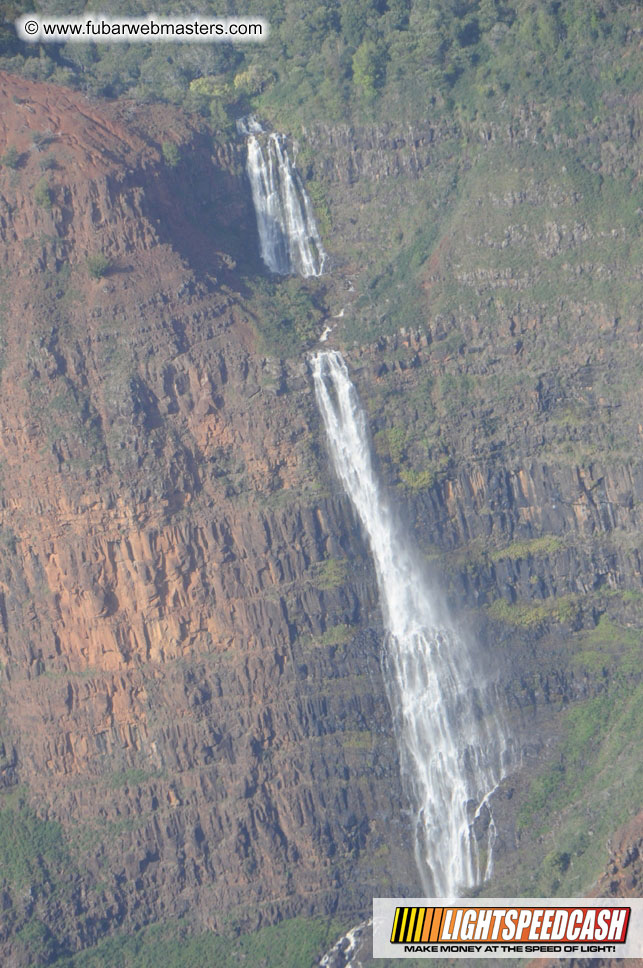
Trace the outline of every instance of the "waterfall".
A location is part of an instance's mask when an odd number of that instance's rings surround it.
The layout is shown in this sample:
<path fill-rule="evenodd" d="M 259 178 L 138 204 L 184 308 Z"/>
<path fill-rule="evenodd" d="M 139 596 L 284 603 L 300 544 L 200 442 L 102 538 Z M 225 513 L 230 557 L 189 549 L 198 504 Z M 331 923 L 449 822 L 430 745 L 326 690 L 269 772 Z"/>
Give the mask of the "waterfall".
<path fill-rule="evenodd" d="M 326 257 L 316 223 L 312 206 L 298 171 L 291 161 L 283 134 L 272 133 L 261 139 L 261 127 L 254 117 L 237 121 L 237 131 L 247 136 L 247 169 L 257 221 L 261 258 L 269 270 L 280 275 L 298 274 L 305 277 L 322 275 Z"/>
<path fill-rule="evenodd" d="M 334 468 L 367 534 L 376 569 L 381 606 L 386 632 L 383 660 L 384 676 L 398 743 L 402 779 L 415 813 L 416 859 L 426 896 L 451 897 L 480 883 L 490 872 L 495 829 L 487 800 L 502 776 L 503 729 L 493 708 L 493 699 L 475 671 L 468 643 L 456 629 L 430 587 L 411 541 L 394 519 L 391 507 L 373 469 L 365 417 L 344 360 L 337 351 L 322 351 L 311 358 L 316 398 L 328 439 L 328 445 Z"/>

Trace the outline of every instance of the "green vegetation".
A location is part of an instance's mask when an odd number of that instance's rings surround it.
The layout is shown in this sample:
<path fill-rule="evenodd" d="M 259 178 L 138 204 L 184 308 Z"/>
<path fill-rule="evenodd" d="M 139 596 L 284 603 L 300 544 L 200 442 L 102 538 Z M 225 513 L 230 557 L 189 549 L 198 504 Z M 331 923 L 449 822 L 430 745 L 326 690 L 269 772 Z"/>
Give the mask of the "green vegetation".
<path fill-rule="evenodd" d="M 102 253 L 98 253 L 87 257 L 86 263 L 89 274 L 92 278 L 97 280 L 102 278 L 107 275 L 112 265 L 112 261 Z"/>
<path fill-rule="evenodd" d="M 373 733 L 369 730 L 355 730 L 351 731 L 346 731 L 340 734 L 342 746 L 346 749 L 353 750 L 367 751 L 373 749 Z"/>
<path fill-rule="evenodd" d="M 407 489 L 413 493 L 418 493 L 433 486 L 435 479 L 435 475 L 432 470 L 428 469 L 419 470 L 407 469 L 402 469 L 400 472 L 401 479 Z"/>
<path fill-rule="evenodd" d="M 4 881 L 10 888 L 19 889 L 31 883 L 40 883 L 55 877 L 56 872 L 60 872 L 68 861 L 68 852 L 62 828 L 57 822 L 40 820 L 19 793 L 0 798 L 0 882 Z"/>
<path fill-rule="evenodd" d="M 298 355 L 319 338 L 321 330 L 323 290 L 319 280 L 305 280 L 298 278 L 270 279 L 258 276 L 250 282 L 251 289 L 247 303 L 252 314 L 253 323 L 265 352 L 279 356 Z"/>
<path fill-rule="evenodd" d="M 2 156 L 0 156 L 0 164 L 14 170 L 19 166 L 21 155 L 14 146 L 9 146 Z"/>
<path fill-rule="evenodd" d="M 95 948 L 84 951 L 73 957 L 59 959 L 54 962 L 55 968 L 156 968 L 161 965 L 165 968 L 200 968 L 244 964 L 269 968 L 299 968 L 313 964 L 341 935 L 346 929 L 345 923 L 338 920 L 295 918 L 270 927 L 265 927 L 250 935 L 221 934 L 207 933 L 192 935 L 185 934 L 183 926 L 178 922 L 150 928 L 131 935 L 123 935 L 103 942 Z"/>
<path fill-rule="evenodd" d="M 471 403 L 474 384 L 474 380 L 465 373 L 447 373 L 439 379 L 439 391 L 442 404 L 445 413 L 452 416 Z"/>
<path fill-rule="evenodd" d="M 569 595 L 535 602 L 518 602 L 511 604 L 501 598 L 493 602 L 488 609 L 489 614 L 494 620 L 501 621 L 509 625 L 526 628 L 545 623 L 571 623 L 577 614 L 577 601 L 575 596 Z"/>
<path fill-rule="evenodd" d="M 369 103 L 376 97 L 378 90 L 383 86 L 385 75 L 386 52 L 383 46 L 369 40 L 365 40 L 359 45 L 352 58 L 352 80 L 358 94 Z"/>
<path fill-rule="evenodd" d="M 36 184 L 34 191 L 34 201 L 41 207 L 49 211 L 52 209 L 53 203 L 52 193 L 47 179 L 43 176 Z"/>
<path fill-rule="evenodd" d="M 316 572 L 316 583 L 319 588 L 326 591 L 331 591 L 341 587 L 345 582 L 348 576 L 348 559 L 329 558 L 317 565 Z"/>
<path fill-rule="evenodd" d="M 354 629 L 347 625 L 340 623 L 326 629 L 322 636 L 315 639 L 317 644 L 325 646 L 331 646 L 344 645 L 351 639 L 354 634 Z"/>
<path fill-rule="evenodd" d="M 158 772 L 146 770 L 139 768 L 131 768 L 124 771 L 112 774 L 108 779 L 108 786 L 112 789 L 117 789 L 123 787 L 133 787 L 138 786 L 154 778 L 158 778 L 160 774 Z"/>
<path fill-rule="evenodd" d="M 51 964 L 56 955 L 57 945 L 51 932 L 44 923 L 34 918 L 28 921 L 17 933 L 16 937 L 17 943 L 16 948 L 28 959 L 30 964 L 47 965 Z"/>
<path fill-rule="evenodd" d="M 643 649 L 643 630 L 639 628 L 623 627 L 615 623 L 607 614 L 603 614 L 594 629 L 583 636 L 581 647 L 573 656 L 574 667 L 590 675 L 599 675 L 608 670 L 613 677 L 626 679 L 639 675 L 641 666 L 641 656 Z"/>
<path fill-rule="evenodd" d="M 360 284 L 361 295 L 344 327 L 346 340 L 375 340 L 417 319 L 440 317 L 441 330 L 434 349 L 445 358 L 445 371 L 436 380 L 434 403 L 450 421 L 490 396 L 512 400 L 517 390 L 525 392 L 529 376 L 551 369 L 569 343 L 571 322 L 562 322 L 557 332 L 523 334 L 524 350 L 515 363 L 507 353 L 486 377 L 479 376 L 465 327 L 466 319 L 475 317 L 479 331 L 499 333 L 517 306 L 546 322 L 567 306 L 564 316 L 575 317 L 579 306 L 597 303 L 608 319 L 640 313 L 639 294 L 628 281 L 642 256 L 634 166 L 607 172 L 595 150 L 596 139 L 610 130 L 609 123 L 592 128 L 589 150 L 579 143 L 553 151 L 550 144 L 476 143 L 470 121 L 463 119 L 461 132 L 467 142 L 461 164 L 444 164 L 438 145 L 430 179 L 420 179 L 417 191 L 407 182 L 398 203 L 391 196 L 375 201 L 375 186 L 363 186 L 369 216 L 360 223 L 365 240 L 350 252 L 351 257 L 366 266 Z M 591 416 L 578 398 L 560 402 L 561 433 L 582 440 Z M 443 144 L 460 151 L 455 134 Z M 377 245 L 380 238 L 388 239 L 386 249 Z"/>
<path fill-rule="evenodd" d="M 174 142 L 165 141 L 161 144 L 163 157 L 167 165 L 171 168 L 176 168 L 180 161 L 180 151 L 178 147 Z"/>
<path fill-rule="evenodd" d="M 408 430 L 400 426 L 393 426 L 380 431 L 376 434 L 374 443 L 377 451 L 381 456 L 385 454 L 397 465 L 405 458 Z"/>
<path fill-rule="evenodd" d="M 330 238 L 332 231 L 332 217 L 324 188 L 321 182 L 312 179 L 307 181 L 306 186 L 306 190 L 312 202 L 317 222 L 322 238 Z M 300 163 L 300 159 L 298 155 L 296 160 L 299 168 Z"/>
<path fill-rule="evenodd" d="M 532 869 L 524 862 L 520 889 L 524 893 L 546 896 L 550 893 L 571 896 L 584 890 L 605 867 L 607 860 L 606 842 L 609 835 L 635 811 L 643 795 L 643 773 L 637 747 L 643 726 L 643 684 L 636 689 L 616 687 L 591 699 L 575 704 L 564 714 L 562 739 L 546 769 L 532 781 L 527 795 L 519 810 L 518 821 L 524 835 L 536 840 L 542 836 L 549 849 L 544 859 L 536 862 Z M 542 857 L 542 845 L 533 848 Z"/>
<path fill-rule="evenodd" d="M 412 408 L 416 403 L 421 413 L 412 425 L 404 427 L 397 424 L 378 431 L 374 437 L 374 446 L 379 456 L 390 460 L 403 487 L 412 494 L 416 494 L 433 486 L 440 476 L 444 474 L 449 465 L 448 457 L 431 460 L 426 456 L 430 449 L 422 433 L 425 428 L 425 420 L 431 422 L 433 415 L 430 397 L 421 400 L 421 389 L 430 392 L 425 384 L 420 390 L 416 401 L 413 394 L 409 394 L 408 401 Z"/>
<path fill-rule="evenodd" d="M 564 546 L 563 540 L 556 535 L 544 535 L 540 537 L 515 542 L 504 548 L 494 550 L 489 556 L 492 561 L 497 561 L 505 559 L 516 560 L 527 558 L 533 556 L 554 554 Z"/>
<path fill-rule="evenodd" d="M 491 893 L 499 896 L 507 894 L 573 896 L 585 891 L 607 864 L 607 838 L 637 810 L 643 795 L 643 774 L 639 749 L 643 717 L 643 685 L 640 680 L 641 629 L 620 626 L 604 613 L 595 628 L 575 633 L 570 642 L 572 668 L 592 677 L 595 694 L 562 710 L 557 746 L 550 750 L 542 767 L 531 778 L 527 790 L 522 792 L 517 815 L 521 838 L 520 868 L 491 883 Z M 603 600 L 620 615 L 624 595 L 618 591 Z"/>
<path fill-rule="evenodd" d="M 129 96 L 141 102 L 162 101 L 198 111 L 216 127 L 228 127 L 231 119 L 249 108 L 285 118 L 291 125 L 313 119 L 353 119 L 367 112 L 373 117 L 404 118 L 420 104 L 431 113 L 465 118 L 497 116 L 508 102 L 550 102 L 555 125 L 572 135 L 608 110 L 603 94 L 640 91 L 640 58 L 618 56 L 625 45 L 633 43 L 641 12 L 637 3 L 582 0 L 543 4 L 527 0 L 362 0 L 318 5 L 294 0 L 287 6 L 278 0 L 228 4 L 226 13 L 267 18 L 272 34 L 265 44 L 176 45 L 170 58 L 164 44 L 73 44 L 30 47 L 19 42 L 9 21 L 26 7 L 26 0 L 15 0 L 12 13 L 0 33 L 0 67 L 31 77 L 66 84 L 103 97 Z M 215 0 L 205 0 L 200 9 L 208 17 L 222 14 Z M 159 0 L 158 13 L 176 13 L 169 0 Z"/>
<path fill-rule="evenodd" d="M 570 0 L 563 4 L 516 0 L 356 0 L 329 4 L 250 0 L 248 6 L 230 3 L 226 12 L 267 17 L 272 31 L 265 44 L 173 45 L 171 58 L 163 44 L 22 45 L 9 25 L 0 31 L 0 67 L 79 88 L 91 95 L 170 103 L 201 116 L 217 140 L 234 137 L 232 119 L 251 110 L 299 138 L 303 146 L 298 159 L 325 236 L 342 218 L 343 198 L 335 198 L 306 143 L 307 125 L 319 121 L 382 122 L 431 124 L 431 177 L 413 185 L 401 178 L 393 191 L 366 173 L 352 195 L 359 229 L 340 255 L 345 264 L 365 266 L 354 309 L 342 326 L 344 338 L 364 342 L 405 325 L 425 311 L 428 294 L 431 314 L 463 320 L 469 313 L 490 326 L 519 299 L 524 310 L 558 312 L 562 281 L 567 299 L 598 302 L 616 316 L 636 308 L 635 286 L 624 285 L 620 267 L 640 263 L 640 236 L 637 231 L 636 166 L 628 141 L 612 124 L 616 104 L 623 105 L 622 125 L 634 122 L 626 103 L 641 89 L 641 60 L 635 52 L 643 14 L 635 0 Z M 306 296 L 275 293 L 287 283 L 272 281 L 262 294 L 250 279 L 250 311 L 267 353 L 295 356 L 313 342 L 324 299 L 309 285 Z M 481 381 L 451 366 L 436 379 L 436 404 L 450 420 L 482 396 Z M 451 362 L 465 357 L 465 335 L 452 326 L 440 348 Z M 548 242 L 549 220 L 581 228 L 582 241 Z M 457 248 L 459 271 L 440 272 L 440 257 Z M 179 164 L 180 146 L 165 140 L 161 146 L 167 165 Z M 221 14 L 214 0 L 204 0 L 203 14 Z M 618 143 L 622 149 L 618 163 L 605 146 Z M 169 0 L 160 0 L 159 14 L 174 12 Z M 265 306 L 278 299 L 285 303 L 277 313 Z M 515 130 L 511 145 L 497 133 Z M 27 0 L 15 0 L 16 12 Z M 39 151 L 47 136 L 38 135 Z"/>
<path fill-rule="evenodd" d="M 57 370 L 46 384 L 36 377 L 25 380 L 24 386 L 28 394 L 33 418 L 37 419 L 48 442 L 53 445 L 62 438 L 66 440 L 71 454 L 70 461 L 98 459 L 103 463 L 105 456 L 105 445 L 101 429 L 100 419 L 87 390 L 81 389 L 67 376 Z M 54 325 L 59 324 L 61 331 L 65 326 L 62 289 L 58 289 L 61 295 L 44 303 L 47 309 L 48 333 L 52 334 Z M 31 359 L 37 358 L 42 344 L 42 333 L 35 332 L 27 350 Z M 51 281 L 64 285 L 64 273 L 51 275 Z"/>

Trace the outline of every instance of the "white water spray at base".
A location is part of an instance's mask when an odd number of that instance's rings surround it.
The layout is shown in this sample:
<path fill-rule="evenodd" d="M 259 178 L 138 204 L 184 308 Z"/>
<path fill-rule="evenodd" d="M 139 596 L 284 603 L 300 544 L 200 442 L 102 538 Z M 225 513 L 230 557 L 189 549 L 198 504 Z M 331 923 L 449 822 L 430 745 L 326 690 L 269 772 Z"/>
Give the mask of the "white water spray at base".
<path fill-rule="evenodd" d="M 497 714 L 474 669 L 469 648 L 432 595 L 416 553 L 394 519 L 391 508 L 374 473 L 365 418 L 342 356 L 334 351 L 322 351 L 311 359 L 315 391 L 334 467 L 367 534 L 376 569 L 382 612 L 387 633 L 384 649 L 384 675 L 398 742 L 402 778 L 415 811 L 416 859 L 427 897 L 452 897 L 479 884 L 490 872 L 495 830 L 487 801 L 502 775 L 502 756 L 506 744 Z"/>
<path fill-rule="evenodd" d="M 344 968 L 364 968 L 359 954 L 364 938 L 364 933 L 372 924 L 372 917 L 351 929 L 336 942 L 332 949 L 326 953 L 318 963 L 318 968 L 331 968 L 335 965 L 340 965 Z"/>

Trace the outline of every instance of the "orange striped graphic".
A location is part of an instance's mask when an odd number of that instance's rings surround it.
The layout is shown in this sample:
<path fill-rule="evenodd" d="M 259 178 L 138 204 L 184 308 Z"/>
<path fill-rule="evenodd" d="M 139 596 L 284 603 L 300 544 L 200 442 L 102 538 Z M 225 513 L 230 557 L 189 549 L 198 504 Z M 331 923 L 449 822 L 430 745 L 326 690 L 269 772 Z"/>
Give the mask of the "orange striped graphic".
<path fill-rule="evenodd" d="M 434 909 L 434 917 L 430 937 L 430 942 L 434 943 L 440 939 L 445 912 L 443 908 Z"/>
<path fill-rule="evenodd" d="M 424 923 L 424 927 L 421 938 L 421 943 L 427 943 L 429 939 L 432 924 L 434 915 L 434 909 L 432 908 L 425 909 Z"/>

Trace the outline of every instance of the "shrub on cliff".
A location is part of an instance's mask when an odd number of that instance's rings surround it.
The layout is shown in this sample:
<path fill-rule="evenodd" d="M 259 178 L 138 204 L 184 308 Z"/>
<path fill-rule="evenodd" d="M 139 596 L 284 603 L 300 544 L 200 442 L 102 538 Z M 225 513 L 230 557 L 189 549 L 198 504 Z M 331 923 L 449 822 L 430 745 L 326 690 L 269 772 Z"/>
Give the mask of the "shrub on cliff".
<path fill-rule="evenodd" d="M 14 146 L 9 146 L 4 154 L 0 158 L 0 164 L 11 169 L 16 169 L 20 162 L 20 154 Z"/>
<path fill-rule="evenodd" d="M 263 277 L 253 281 L 253 295 L 252 299 L 257 329 L 266 351 L 278 355 L 292 356 L 300 353 L 318 339 L 323 315 L 317 304 L 317 295 L 315 282 L 304 282 L 298 278 L 288 278 L 277 281 Z"/>
<path fill-rule="evenodd" d="M 162 144 L 162 151 L 163 157 L 167 165 L 172 168 L 176 168 L 180 161 L 180 152 L 178 146 L 173 142 L 164 141 Z"/>
<path fill-rule="evenodd" d="M 34 194 L 34 199 L 37 205 L 46 209 L 47 210 L 51 210 L 52 206 L 52 193 L 47 179 L 43 176 L 38 182 L 35 187 Z"/>
<path fill-rule="evenodd" d="M 93 279 L 102 279 L 109 271 L 112 264 L 110 259 L 102 253 L 98 253 L 87 257 L 86 263 L 89 274 Z"/>

